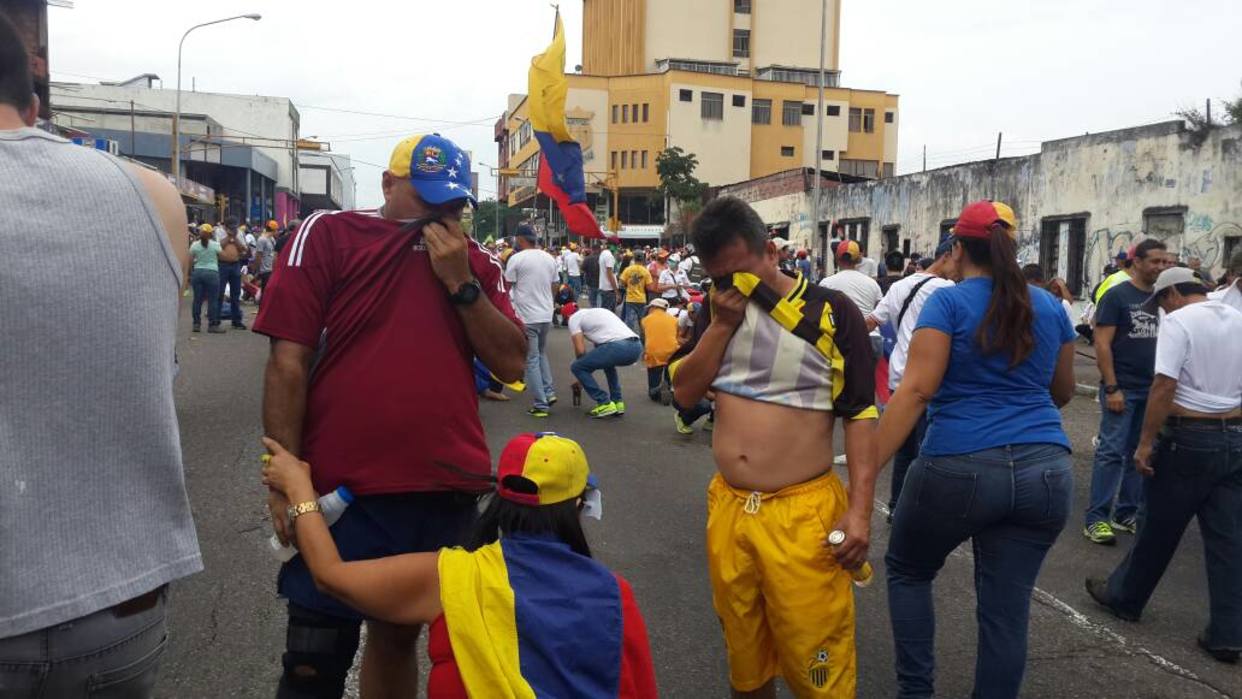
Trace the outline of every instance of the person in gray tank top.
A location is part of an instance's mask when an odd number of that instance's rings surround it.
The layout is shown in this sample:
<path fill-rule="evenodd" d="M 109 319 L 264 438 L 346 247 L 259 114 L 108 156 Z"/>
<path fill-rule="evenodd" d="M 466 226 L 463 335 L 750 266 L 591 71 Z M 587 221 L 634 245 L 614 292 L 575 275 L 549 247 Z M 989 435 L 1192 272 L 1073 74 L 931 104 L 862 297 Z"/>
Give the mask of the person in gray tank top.
<path fill-rule="evenodd" d="M 133 167 L 99 151 L 83 148 L 34 128 L 39 100 L 33 96 L 27 53 L 11 23 L 0 12 L 0 256 L 8 263 L 0 267 L 0 556 L 0 695 L 20 697 L 151 696 L 164 643 L 167 583 L 203 569 L 185 488 L 177 419 L 173 400 L 174 350 L 180 294 L 186 274 L 185 213 L 179 196 L 160 173 Z"/>

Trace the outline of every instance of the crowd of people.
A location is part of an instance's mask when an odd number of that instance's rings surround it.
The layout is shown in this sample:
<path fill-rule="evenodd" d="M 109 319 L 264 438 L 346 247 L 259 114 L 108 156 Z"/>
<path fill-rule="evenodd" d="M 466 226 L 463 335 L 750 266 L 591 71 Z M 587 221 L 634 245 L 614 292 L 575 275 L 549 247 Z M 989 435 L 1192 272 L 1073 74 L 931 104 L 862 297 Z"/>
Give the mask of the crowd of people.
<path fill-rule="evenodd" d="M 208 333 L 246 327 L 239 305 L 250 283 L 259 307 L 251 329 L 270 340 L 263 380 L 261 477 L 276 538 L 297 550 L 277 574 L 288 626 L 276 697 L 341 697 L 366 625 L 359 678 L 363 697 L 414 696 L 420 684 L 413 652 L 428 626 L 429 697 L 656 696 L 655 664 L 637 599 L 648 595 L 594 559 L 580 520 L 600 516 L 602 489 L 575 441 L 542 431 L 513 436 L 492 465 L 477 396 L 520 385 L 530 394 L 532 419 L 546 419 L 559 400 L 548 348 L 554 322 L 565 322 L 574 357 L 569 367 L 590 419 L 625 416 L 621 371 L 642 361 L 652 402 L 669 404 L 678 433 L 708 417 L 716 472 L 707 488 L 704 540 L 713 605 L 725 639 L 730 685 L 737 696 L 772 697 L 778 677 L 798 696 L 855 697 L 857 685 L 853 583 L 867 584 L 877 476 L 893 460 L 885 570 L 899 697 L 933 697 L 935 690 L 933 583 L 951 551 L 967 540 L 975 552 L 978 637 L 974 696 L 1017 698 L 1025 671 L 1031 592 L 1044 560 L 1072 515 L 1071 445 L 1059 410 L 1074 396 L 1075 328 L 1064 285 L 1018 263 L 1015 211 L 999 201 L 970 202 L 932 255 L 867 258 L 859 241 L 839 240 L 827 252 L 836 272 L 817 280 L 812 255 L 773 235 L 752 207 L 733 197 L 714 198 L 695 219 L 686 245 L 673 248 L 575 244 L 549 250 L 530 226 L 493 251 L 463 232 L 462 213 L 473 201 L 468 154 L 437 133 L 398 142 L 382 175 L 383 205 L 373 210 L 318 212 L 282 231 L 271 221 L 256 235 L 236 221 L 190 228 L 180 197 L 163 176 L 32 128 L 38 108 L 25 52 L 7 20 L 0 21 L 0 248 L 20 260 L 38 221 L 42 263 L 73 272 L 49 279 L 31 264 L 0 270 L 0 325 L 27 334 L 0 354 L 0 410 L 5 417 L 0 525 L 0 582 L 0 695 L 22 697 L 151 696 L 167 632 L 168 585 L 203 568 L 185 485 L 173 387 L 179 308 L 188 285 L 195 331 L 208 305 Z M 1242 252 L 1234 256 L 1219 288 L 1155 239 L 1138 242 L 1098 298 L 1089 324 L 1101 371 L 1101 420 L 1084 535 L 1109 544 L 1118 530 L 1136 534 L 1126 558 L 1108 578 L 1087 578 L 1087 593 L 1118 618 L 1137 622 L 1192 517 L 1198 517 L 1207 552 L 1209 624 L 1197 641 L 1215 660 L 1237 662 L 1242 645 L 1242 459 Z M 849 487 L 833 468 L 839 426 Z M 346 504 L 329 526 L 327 493 Z M 80 245 L 107 232 L 108 246 Z M 59 193 L 72 181 L 73 206 Z"/>

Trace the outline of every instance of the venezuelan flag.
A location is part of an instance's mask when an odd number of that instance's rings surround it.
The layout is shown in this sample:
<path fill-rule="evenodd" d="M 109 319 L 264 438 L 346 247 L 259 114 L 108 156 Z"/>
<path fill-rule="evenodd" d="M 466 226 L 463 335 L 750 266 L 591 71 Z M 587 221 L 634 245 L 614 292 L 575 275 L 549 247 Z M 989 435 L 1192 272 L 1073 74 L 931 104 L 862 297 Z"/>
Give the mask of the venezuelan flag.
<path fill-rule="evenodd" d="M 534 57 L 528 76 L 528 106 L 532 129 L 540 145 L 541 156 L 538 175 L 538 188 L 555 201 L 565 218 L 569 231 L 584 237 L 601 239 L 604 235 L 586 201 L 585 181 L 581 147 L 569 133 L 565 115 L 565 105 L 568 89 L 568 82 L 564 74 L 566 50 L 563 26 L 558 10 L 553 41 L 545 52 Z"/>
<path fill-rule="evenodd" d="M 439 562 L 441 599 L 453 656 L 468 696 L 477 698 L 528 699 L 540 697 L 628 698 L 657 696 L 645 625 L 627 583 L 596 561 L 576 553 L 560 540 L 535 535 L 514 535 L 470 553 L 459 548 L 441 551 Z"/>

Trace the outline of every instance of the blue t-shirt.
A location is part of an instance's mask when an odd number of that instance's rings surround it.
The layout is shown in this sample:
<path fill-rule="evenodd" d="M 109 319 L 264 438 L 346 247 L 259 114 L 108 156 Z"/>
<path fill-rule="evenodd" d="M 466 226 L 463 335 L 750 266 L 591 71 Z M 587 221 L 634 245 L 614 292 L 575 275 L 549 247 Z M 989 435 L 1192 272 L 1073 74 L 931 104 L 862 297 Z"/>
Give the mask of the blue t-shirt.
<path fill-rule="evenodd" d="M 1095 317 L 1097 326 L 1114 326 L 1115 333 L 1110 345 L 1112 350 L 1114 370 L 1117 383 L 1124 391 L 1135 395 L 1144 394 L 1149 390 L 1153 379 L 1158 331 L 1158 315 L 1144 311 L 1141 307 L 1149 296 L 1149 292 L 1143 292 L 1127 280 L 1118 283 L 1105 292 L 1098 304 Z"/>
<path fill-rule="evenodd" d="M 1029 288 L 1034 318 L 1034 349 L 1024 362 L 1010 370 L 1007 353 L 983 354 L 975 334 L 986 313 L 993 289 L 990 277 L 974 277 L 948 288 L 939 289 L 928 298 L 919 315 L 916 331 L 929 327 L 951 336 L 950 357 L 943 380 L 928 409 L 928 428 L 920 453 L 930 456 L 967 454 L 1007 445 L 1052 443 L 1071 448 L 1062 426 L 1061 414 L 1051 399 L 1050 386 L 1060 350 L 1065 343 L 1074 341 L 1076 334 L 1059 301 L 1042 289 Z"/>

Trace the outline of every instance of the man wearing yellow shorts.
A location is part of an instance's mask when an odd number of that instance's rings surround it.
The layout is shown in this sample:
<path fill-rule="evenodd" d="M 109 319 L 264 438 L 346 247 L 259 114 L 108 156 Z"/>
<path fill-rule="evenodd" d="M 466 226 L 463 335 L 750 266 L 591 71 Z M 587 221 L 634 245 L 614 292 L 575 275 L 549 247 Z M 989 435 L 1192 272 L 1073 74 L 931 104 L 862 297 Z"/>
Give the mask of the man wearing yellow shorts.
<path fill-rule="evenodd" d="M 714 605 L 723 625 L 734 696 L 774 697 L 774 678 L 780 674 L 798 697 L 855 697 L 856 678 L 853 600 L 849 572 L 866 561 L 874 490 L 874 362 L 862 313 L 843 295 L 778 271 L 779 251 L 768 239 L 762 219 L 741 200 L 724 196 L 705 207 L 693 226 L 694 245 L 713 283 L 709 322 L 692 351 L 672 369 L 676 404 L 693 407 L 709 390 L 714 391 L 716 410 L 713 450 L 718 470 L 708 490 L 707 546 Z M 849 495 L 832 470 L 834 416 L 842 415 L 850 476 Z M 826 541 L 832 529 L 844 530 L 847 540 L 834 550 Z"/>

